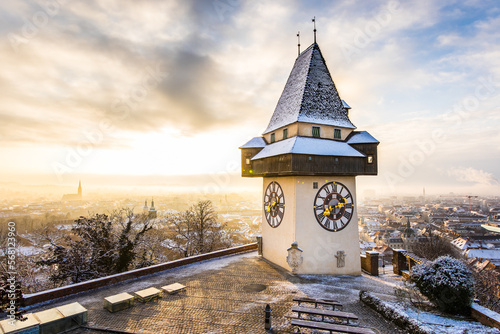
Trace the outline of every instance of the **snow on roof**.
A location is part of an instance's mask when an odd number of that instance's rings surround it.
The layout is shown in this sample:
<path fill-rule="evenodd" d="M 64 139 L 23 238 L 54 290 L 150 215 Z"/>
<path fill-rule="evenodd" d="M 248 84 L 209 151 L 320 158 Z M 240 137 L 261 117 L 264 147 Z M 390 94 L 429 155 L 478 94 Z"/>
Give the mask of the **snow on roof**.
<path fill-rule="evenodd" d="M 355 127 L 350 121 L 348 117 L 343 103 L 339 95 L 318 45 L 314 43 L 299 55 L 296 60 L 281 96 L 267 128 L 264 133 L 265 134 L 292 123 L 299 122 L 304 122 L 336 126 L 354 129 Z"/>
<path fill-rule="evenodd" d="M 316 138 L 296 136 L 285 140 L 282 140 L 266 146 L 256 155 L 250 160 L 256 160 L 279 155 L 291 153 L 298 154 L 303 154 L 327 156 L 367 157 L 365 155 L 353 148 L 347 143 L 333 140 Z"/>
<path fill-rule="evenodd" d="M 380 223 L 378 221 L 374 220 L 366 220 L 365 223 L 366 225 L 373 226 L 380 226 Z"/>
<path fill-rule="evenodd" d="M 465 250 L 469 248 L 477 248 L 481 247 L 481 243 L 470 241 L 470 240 L 460 237 L 455 239 L 450 243 L 459 249 L 461 250 Z"/>
<path fill-rule="evenodd" d="M 347 138 L 347 143 L 352 144 L 358 144 L 375 143 L 379 143 L 379 141 L 377 140 L 366 131 L 353 131 L 349 136 L 348 140 Z"/>
<path fill-rule="evenodd" d="M 262 148 L 266 146 L 266 144 L 265 140 L 261 137 L 255 137 L 253 138 L 245 144 L 240 147 L 240 149 L 247 148 Z"/>
<path fill-rule="evenodd" d="M 495 260 L 500 260 L 500 250 L 498 249 L 469 249 L 466 253 L 467 257 L 470 258 L 490 259 Z"/>

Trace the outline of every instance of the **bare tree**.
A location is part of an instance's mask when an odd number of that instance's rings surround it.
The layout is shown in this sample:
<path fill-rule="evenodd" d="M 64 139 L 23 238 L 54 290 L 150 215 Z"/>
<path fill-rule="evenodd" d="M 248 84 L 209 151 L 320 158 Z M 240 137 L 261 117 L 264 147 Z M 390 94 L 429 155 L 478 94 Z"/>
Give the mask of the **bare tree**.
<path fill-rule="evenodd" d="M 166 246 L 185 257 L 209 252 L 224 248 L 230 247 L 231 241 L 224 229 L 226 224 L 220 224 L 211 201 L 207 200 L 205 201 L 200 201 L 192 206 L 187 210 L 181 213 L 173 214 L 168 217 L 168 224 L 169 232 Z"/>
<path fill-rule="evenodd" d="M 98 214 L 88 217 L 81 217 L 76 221 L 71 233 L 61 240 L 54 241 L 49 236 L 46 240 L 50 242 L 50 254 L 44 259 L 36 263 L 42 266 L 49 266 L 56 269 L 50 277 L 52 281 L 64 284 L 68 282 L 75 283 L 130 270 L 136 257 L 136 247 L 144 237 L 145 233 L 152 229 L 152 221 L 144 215 L 134 215 L 132 209 L 122 209 L 114 212 L 110 216 L 103 214 Z"/>
<path fill-rule="evenodd" d="M 141 268 L 145 267 L 159 263 L 165 262 L 169 260 L 168 253 L 172 253 L 172 251 L 164 247 L 162 243 L 167 237 L 166 231 L 163 229 L 155 229 L 154 233 L 147 233 L 144 238 L 142 238 L 135 248 L 136 255 L 135 260 L 133 266 L 136 268 Z"/>
<path fill-rule="evenodd" d="M 475 296 L 479 301 L 480 304 L 496 312 L 500 312 L 500 274 L 498 271 L 490 269 L 481 269 L 473 265 L 469 265 L 469 269 L 470 269 L 473 275 L 475 286 Z"/>
<path fill-rule="evenodd" d="M 416 255 L 422 258 L 429 260 L 434 260 L 438 257 L 448 255 L 454 258 L 461 259 L 463 258 L 459 250 L 455 247 L 447 240 L 429 231 L 426 236 L 427 240 L 425 241 L 420 241 L 413 246 L 412 252 Z"/>

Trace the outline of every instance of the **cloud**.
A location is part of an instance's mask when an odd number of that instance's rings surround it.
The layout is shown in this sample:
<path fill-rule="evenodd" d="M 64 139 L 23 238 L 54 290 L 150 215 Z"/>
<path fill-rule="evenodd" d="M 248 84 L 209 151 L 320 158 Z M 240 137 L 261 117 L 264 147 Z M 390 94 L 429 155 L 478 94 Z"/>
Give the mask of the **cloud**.
<path fill-rule="evenodd" d="M 492 185 L 499 185 L 500 183 L 497 179 L 494 178 L 493 174 L 485 171 L 469 167 L 468 168 L 462 167 L 456 167 L 448 169 L 447 174 L 450 176 L 454 177 L 457 181 L 473 183 L 487 186 Z"/>
<path fill-rule="evenodd" d="M 336 1 L 277 0 L 272 2 L 231 0 L 177 0 L 167 1 L 97 0 L 66 2 L 24 43 L 13 49 L 8 36 L 23 34 L 23 27 L 44 9 L 42 1 L 32 1 L 0 3 L 0 138 L 2 147 L 45 145 L 70 148 L 85 142 L 85 131 L 96 129 L 103 120 L 112 124 L 113 130 L 107 133 L 99 148 L 121 149 L 133 146 L 146 134 L 170 133 L 173 127 L 180 136 L 190 135 L 194 138 L 205 133 L 231 133 L 236 129 L 256 136 L 267 125 L 296 57 L 296 32 L 301 30 L 302 51 L 313 41 L 311 17 L 316 14 L 319 44 L 341 96 L 353 107 L 350 117 L 360 130 L 368 130 L 381 141 L 380 149 L 386 157 L 380 166 L 380 171 L 397 168 L 400 156 L 405 157 L 419 149 L 418 143 L 429 139 L 434 129 L 443 129 L 447 137 L 419 167 L 431 173 L 437 165 L 445 170 L 461 164 L 466 155 L 475 171 L 489 170 L 487 166 L 498 166 L 498 140 L 500 88 L 496 85 L 487 99 L 481 99 L 478 107 L 460 114 L 465 117 L 445 120 L 441 116 L 465 98 L 473 97 L 481 78 L 500 77 L 500 34 L 497 28 L 500 21 L 500 12 L 492 2 L 421 1 L 417 2 L 402 0 L 389 18 L 385 15 L 389 1 Z M 342 45 L 354 45 L 359 31 L 368 35 L 368 42 L 360 47 L 349 63 L 342 51 Z M 239 139 L 224 137 L 223 141 L 239 143 Z"/>
<path fill-rule="evenodd" d="M 61 5 L 51 16 L 36 2 L 31 2 L 1 14 L 12 22 L 11 26 L 1 25 L 4 30 L 0 59 L 4 69 L 0 74 L 0 89 L 6 96 L 0 102 L 2 144 L 29 143 L 57 142 L 70 145 L 71 141 L 61 139 L 68 138 L 68 132 L 81 132 L 84 127 L 95 126 L 103 120 L 111 121 L 116 131 L 156 132 L 165 127 L 175 127 L 194 133 L 221 126 L 243 122 L 250 117 L 250 109 L 244 97 L 229 96 L 227 84 L 232 78 L 231 63 L 221 63 L 217 57 L 227 42 L 223 37 L 241 5 L 238 1 L 221 0 L 209 1 L 179 1 L 165 3 L 154 1 L 137 2 L 133 1 L 80 2 Z M 25 26 L 36 24 L 33 20 L 40 12 L 49 19 L 38 27 L 31 36 L 23 35 Z M 7 36 L 18 36 L 23 42 L 14 47 Z M 35 132 L 35 137 L 21 134 Z M 13 109 L 17 115 L 8 115 Z"/>

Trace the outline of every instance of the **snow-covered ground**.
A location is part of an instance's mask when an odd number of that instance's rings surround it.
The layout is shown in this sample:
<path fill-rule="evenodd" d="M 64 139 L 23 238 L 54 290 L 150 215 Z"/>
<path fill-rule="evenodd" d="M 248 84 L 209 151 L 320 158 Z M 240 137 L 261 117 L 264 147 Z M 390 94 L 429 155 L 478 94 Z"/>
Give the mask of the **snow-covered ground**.
<path fill-rule="evenodd" d="M 29 256 L 39 254 L 45 252 L 45 250 L 37 247 L 31 246 L 22 246 L 18 248 L 18 254 L 24 256 Z"/>
<path fill-rule="evenodd" d="M 20 256 L 30 256 L 39 254 L 45 252 L 45 250 L 44 249 L 32 246 L 22 246 L 17 248 L 17 255 Z M 4 251 L 0 249 L 0 256 L 4 256 L 5 255 Z"/>
<path fill-rule="evenodd" d="M 476 321 L 470 320 L 470 318 L 454 316 L 455 317 L 447 316 L 443 316 L 436 313 L 425 312 L 410 308 L 404 308 L 396 303 L 392 302 L 388 302 L 388 304 L 394 307 L 400 313 L 405 314 L 410 317 L 415 319 L 431 329 L 433 334 L 466 334 L 464 333 L 472 334 L 496 334 L 500 333 L 498 329 L 486 326 Z"/>
<path fill-rule="evenodd" d="M 395 308 L 398 312 L 406 315 L 418 321 L 430 329 L 430 332 L 437 334 L 500 334 L 500 330 L 490 327 L 484 325 L 467 317 L 463 317 L 451 316 L 405 308 L 398 303 L 397 299 L 394 295 L 394 289 L 403 286 L 403 278 L 393 273 L 392 265 L 387 265 L 385 269 L 385 273 L 380 272 L 380 277 L 365 275 L 355 277 L 350 276 L 310 275 L 301 275 L 302 278 L 313 280 L 317 282 L 316 284 L 309 283 L 305 284 L 295 283 L 306 294 L 324 298 L 337 298 L 341 295 L 344 302 L 353 302 L 359 298 L 358 294 L 360 290 L 367 290 L 367 280 L 371 281 L 370 287 L 371 293 L 379 298 L 385 303 Z"/>

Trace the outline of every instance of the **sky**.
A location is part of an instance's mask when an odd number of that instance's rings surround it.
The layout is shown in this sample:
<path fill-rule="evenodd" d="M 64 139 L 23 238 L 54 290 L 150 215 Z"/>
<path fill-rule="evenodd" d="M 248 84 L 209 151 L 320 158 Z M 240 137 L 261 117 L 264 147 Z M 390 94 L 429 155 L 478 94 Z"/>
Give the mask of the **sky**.
<path fill-rule="evenodd" d="M 215 182 L 230 187 L 232 183 L 254 187 L 262 181 L 239 179 L 240 146 L 265 130 L 297 56 L 297 31 L 303 51 L 313 42 L 312 18 L 316 16 L 317 40 L 341 97 L 352 107 L 349 115 L 358 130 L 366 130 L 379 140 L 379 176 L 358 177 L 358 187 L 388 194 L 411 193 L 456 192 L 472 195 L 500 195 L 500 4 L 495 1 L 367 1 L 157 0 L 62 0 L 30 1 L 1 1 L 0 11 L 0 182 L 75 184 L 82 178 L 90 183 L 111 183 L 171 180 L 179 174 L 184 181 L 191 175 L 211 175 L 205 186 Z"/>

